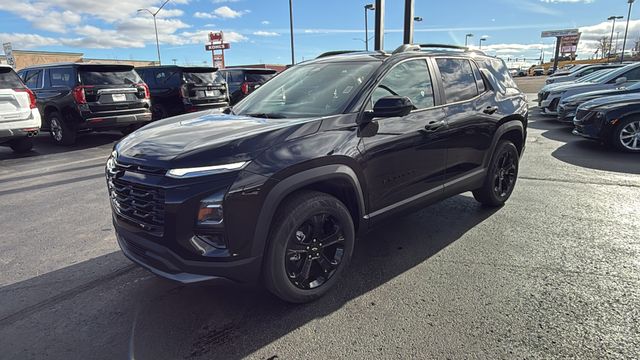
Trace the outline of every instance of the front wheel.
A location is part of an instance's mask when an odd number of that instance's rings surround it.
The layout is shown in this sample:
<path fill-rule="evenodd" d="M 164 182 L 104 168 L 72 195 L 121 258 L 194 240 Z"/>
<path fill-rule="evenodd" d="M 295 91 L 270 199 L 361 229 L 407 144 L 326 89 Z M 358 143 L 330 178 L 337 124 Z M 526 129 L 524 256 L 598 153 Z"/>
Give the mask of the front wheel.
<path fill-rule="evenodd" d="M 502 206 L 510 196 L 515 187 L 519 166 L 519 154 L 517 149 L 513 143 L 507 140 L 501 140 L 498 144 L 492 158 L 483 186 L 473 192 L 474 198 L 484 205 L 494 207 Z"/>
<path fill-rule="evenodd" d="M 613 137 L 610 142 L 619 150 L 627 152 L 640 153 L 640 120 L 636 119 L 629 119 L 623 121 L 617 126 L 613 132 Z"/>
<path fill-rule="evenodd" d="M 313 191 L 306 191 L 295 194 L 279 207 L 270 234 L 263 272 L 266 287 L 278 297 L 288 302 L 301 303 L 312 301 L 322 296 L 333 287 L 347 267 L 352 255 L 355 241 L 355 231 L 353 221 L 348 210 L 340 200 L 327 194 Z"/>

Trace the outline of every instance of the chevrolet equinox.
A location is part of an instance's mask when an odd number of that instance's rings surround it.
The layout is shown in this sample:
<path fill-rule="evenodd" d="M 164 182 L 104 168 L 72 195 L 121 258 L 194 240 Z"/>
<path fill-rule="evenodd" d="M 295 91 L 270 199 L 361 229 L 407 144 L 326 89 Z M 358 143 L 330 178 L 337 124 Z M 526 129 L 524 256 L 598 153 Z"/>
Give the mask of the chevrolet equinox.
<path fill-rule="evenodd" d="M 501 206 L 510 196 L 516 183 L 519 161 L 525 146 L 528 110 L 526 98 L 516 87 L 503 61 L 476 51 L 445 45 L 403 45 L 391 54 L 383 52 L 334 52 L 292 67 L 260 87 L 234 107 L 177 116 L 149 124 L 117 143 L 106 165 L 106 176 L 118 244 L 129 259 L 160 276 L 188 284 L 222 277 L 238 282 L 261 282 L 282 300 L 299 303 L 314 300 L 330 290 L 345 271 L 353 254 L 356 237 L 381 220 L 469 190 L 479 202 L 488 206 Z"/>

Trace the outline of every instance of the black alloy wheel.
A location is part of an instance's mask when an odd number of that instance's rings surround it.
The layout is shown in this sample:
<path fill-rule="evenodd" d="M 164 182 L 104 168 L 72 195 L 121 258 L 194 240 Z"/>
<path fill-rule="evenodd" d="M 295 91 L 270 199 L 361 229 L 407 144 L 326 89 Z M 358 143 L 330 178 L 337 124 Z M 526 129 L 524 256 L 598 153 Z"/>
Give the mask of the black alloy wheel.
<path fill-rule="evenodd" d="M 507 201 L 514 189 L 517 179 L 519 164 L 519 153 L 513 142 L 506 140 L 501 140 L 497 145 L 487 172 L 485 180 L 482 187 L 473 191 L 473 195 L 475 199 L 484 205 L 494 207 L 502 206 Z"/>
<path fill-rule="evenodd" d="M 341 224 L 331 215 L 323 213 L 314 215 L 308 219 L 298 228 L 293 236 L 289 239 L 285 255 L 285 267 L 290 281 L 297 287 L 301 289 L 311 289 L 319 287 L 333 276 L 341 262 L 345 251 L 344 244 L 345 240 Z"/>
<path fill-rule="evenodd" d="M 325 193 L 314 191 L 300 191 L 290 196 L 279 206 L 272 223 L 263 265 L 263 275 L 266 287 L 274 294 L 285 301 L 293 303 L 303 303 L 313 301 L 331 290 L 348 266 L 353 252 L 355 240 L 355 228 L 351 214 L 345 205 L 337 198 Z"/>

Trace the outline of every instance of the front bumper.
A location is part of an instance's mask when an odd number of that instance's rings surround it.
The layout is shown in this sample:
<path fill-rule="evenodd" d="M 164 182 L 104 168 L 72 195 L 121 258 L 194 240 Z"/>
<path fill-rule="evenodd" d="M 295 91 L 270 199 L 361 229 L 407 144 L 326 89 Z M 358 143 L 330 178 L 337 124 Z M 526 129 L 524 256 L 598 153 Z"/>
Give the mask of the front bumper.
<path fill-rule="evenodd" d="M 116 235 L 119 246 L 127 258 L 157 275 L 167 279 L 186 284 L 213 280 L 222 278 L 238 282 L 255 282 L 260 274 L 261 256 L 226 262 L 196 261 L 185 259 L 166 247 L 137 235 L 118 226 L 117 222 L 114 218 L 114 225 L 116 229 Z"/>
<path fill-rule="evenodd" d="M 559 122 L 572 124 L 575 116 L 576 116 L 576 113 L 577 107 L 575 107 L 564 105 L 562 105 L 562 104 L 558 106 L 557 115 L 557 119 Z"/>

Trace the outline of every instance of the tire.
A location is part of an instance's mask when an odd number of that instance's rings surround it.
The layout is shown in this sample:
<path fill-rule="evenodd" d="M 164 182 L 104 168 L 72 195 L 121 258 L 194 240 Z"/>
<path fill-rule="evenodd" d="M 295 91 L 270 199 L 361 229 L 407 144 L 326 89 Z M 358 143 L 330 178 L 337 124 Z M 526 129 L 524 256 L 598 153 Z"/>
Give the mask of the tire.
<path fill-rule="evenodd" d="M 502 206 L 507 201 L 515 187 L 518 173 L 519 163 L 519 154 L 517 149 L 511 141 L 505 140 L 501 140 L 496 147 L 483 185 L 482 187 L 473 191 L 473 195 L 476 200 L 486 206 L 495 207 Z"/>
<path fill-rule="evenodd" d="M 33 139 L 28 137 L 12 140 L 9 144 L 10 147 L 14 152 L 19 153 L 25 153 L 30 151 L 33 147 Z"/>
<path fill-rule="evenodd" d="M 611 136 L 610 142 L 617 150 L 625 152 L 636 153 L 640 153 L 640 119 L 636 118 L 622 120 L 614 129 Z"/>
<path fill-rule="evenodd" d="M 70 126 L 61 118 L 57 112 L 53 112 L 48 115 L 48 119 L 51 137 L 57 144 L 66 146 L 73 145 L 76 141 L 77 133 L 75 129 Z"/>
<path fill-rule="evenodd" d="M 265 254 L 263 273 L 265 285 L 273 294 L 285 301 L 293 303 L 306 303 L 321 297 L 333 287 L 348 266 L 352 255 L 355 241 L 355 232 L 353 220 L 346 206 L 336 198 L 324 193 L 312 191 L 301 191 L 287 198 L 278 209 L 270 232 L 268 249 Z M 327 245 L 328 240 L 331 244 Z"/>

